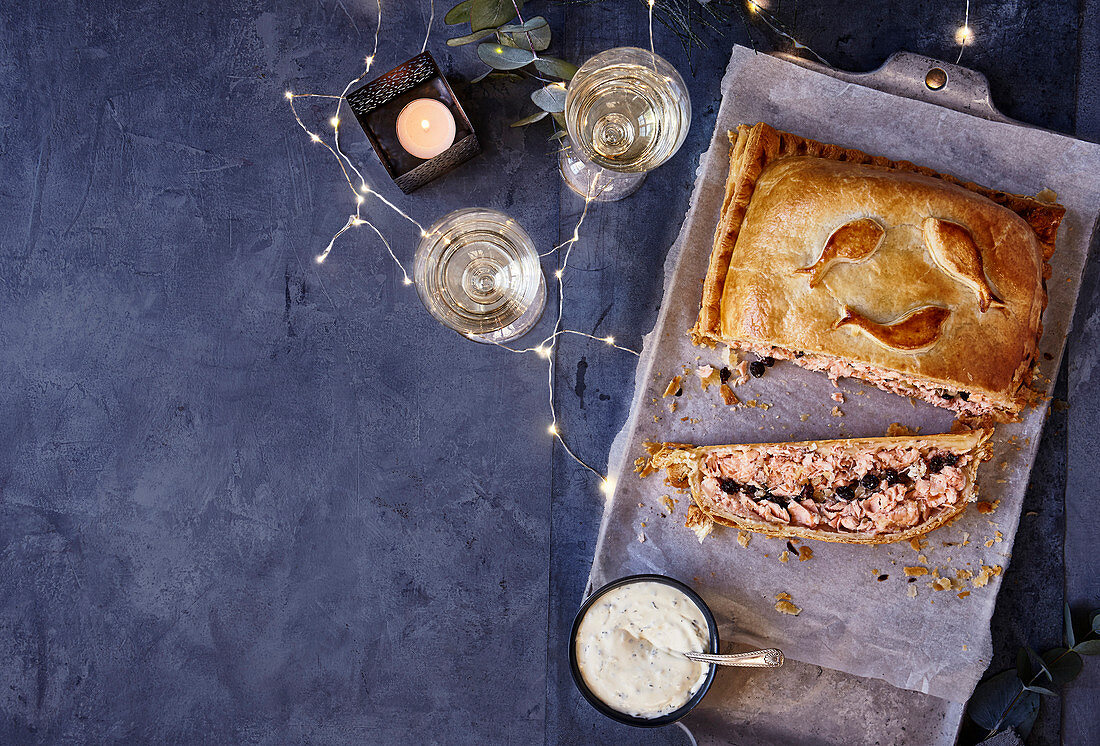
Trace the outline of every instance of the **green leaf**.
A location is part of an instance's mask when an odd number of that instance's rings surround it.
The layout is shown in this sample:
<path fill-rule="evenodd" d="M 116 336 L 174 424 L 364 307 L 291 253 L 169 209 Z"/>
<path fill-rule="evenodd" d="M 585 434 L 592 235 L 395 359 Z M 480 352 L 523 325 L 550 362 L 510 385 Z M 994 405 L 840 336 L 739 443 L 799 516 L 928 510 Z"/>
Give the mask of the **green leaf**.
<path fill-rule="evenodd" d="M 543 87 L 532 92 L 530 97 L 535 104 L 540 107 L 543 111 L 551 113 L 559 113 L 564 111 L 567 91 L 564 85 L 559 83 L 555 83 Z"/>
<path fill-rule="evenodd" d="M 548 140 L 559 140 L 563 139 L 568 136 L 568 132 L 563 130 L 559 130 L 549 137 Z"/>
<path fill-rule="evenodd" d="M 1096 610 L 1091 613 L 1090 619 L 1090 623 L 1092 631 L 1096 633 L 1100 634 L 1100 610 Z"/>
<path fill-rule="evenodd" d="M 1019 679 L 1024 682 L 1032 681 L 1035 674 L 1029 658 L 1027 649 L 1023 647 L 1019 647 L 1016 659 L 1016 668 Z"/>
<path fill-rule="evenodd" d="M 1088 639 L 1079 643 L 1074 647 L 1074 651 L 1082 655 L 1100 655 L 1100 639 Z"/>
<path fill-rule="evenodd" d="M 541 111 L 537 113 L 524 118 L 513 123 L 509 126 L 514 128 L 528 125 L 538 121 L 544 118 L 549 114 L 545 111 Z"/>
<path fill-rule="evenodd" d="M 461 46 L 467 44 L 478 41 L 492 34 L 494 32 L 490 29 L 486 30 L 477 31 L 467 35 L 453 38 L 447 40 L 447 45 L 453 47 Z"/>
<path fill-rule="evenodd" d="M 551 115 L 554 120 L 562 130 L 567 130 L 566 121 L 563 114 L 559 112 L 551 112 Z"/>
<path fill-rule="evenodd" d="M 1021 739 L 1027 739 L 1036 720 L 1039 708 L 1039 697 L 1035 695 L 1031 695 L 1033 698 L 1033 705 L 1028 708 L 1025 702 L 1025 713 L 1019 724 L 1014 726 Z"/>
<path fill-rule="evenodd" d="M 1081 672 L 1083 662 L 1079 654 L 1073 651 L 1069 651 L 1065 648 L 1057 648 L 1046 652 L 1042 656 L 1046 669 L 1050 672 L 1053 685 L 1061 686 L 1073 680 Z"/>
<path fill-rule="evenodd" d="M 1046 681 L 1053 681 L 1053 675 L 1047 667 L 1046 662 L 1039 654 L 1029 647 L 1023 647 L 1029 659 L 1028 675 L 1026 676 L 1021 673 L 1022 669 L 1017 669 L 1018 677 L 1026 684 L 1032 682 L 1040 673 L 1044 676 Z M 1035 670 L 1031 663 L 1038 665 L 1038 671 Z"/>
<path fill-rule="evenodd" d="M 1071 611 L 1068 603 L 1064 603 L 1064 612 L 1065 640 L 1067 648 L 1074 648 L 1075 644 L 1075 638 L 1073 628 L 1073 624 L 1071 616 Z"/>
<path fill-rule="evenodd" d="M 469 22 L 470 18 L 470 8 L 475 0 L 464 0 L 451 8 L 444 17 L 444 23 L 447 25 L 455 25 Z"/>
<path fill-rule="evenodd" d="M 563 80 L 571 80 L 573 76 L 577 71 L 579 67 L 560 59 L 552 57 L 539 57 L 535 62 L 535 66 L 538 71 L 546 75 L 559 78 Z"/>
<path fill-rule="evenodd" d="M 515 17 L 517 7 L 522 10 L 523 0 L 494 0 L 473 0 L 470 10 L 470 20 L 472 31 L 487 29 L 493 29 L 506 23 Z"/>
<path fill-rule="evenodd" d="M 1036 708 L 1038 703 L 1038 695 L 1024 690 L 1015 670 L 1009 670 L 996 675 L 977 686 L 968 704 L 968 712 L 972 720 L 981 727 L 991 731 L 995 728 L 1015 725 L 1022 721 L 1027 714 L 1028 699 L 1034 699 Z M 1007 712 L 1011 706 L 1011 712 Z"/>
<path fill-rule="evenodd" d="M 534 30 L 548 25 L 547 20 L 541 16 L 537 16 L 521 24 L 512 24 L 501 26 L 498 30 L 502 32 L 525 32 Z"/>
<path fill-rule="evenodd" d="M 497 30 L 497 37 L 502 44 L 527 50 L 542 51 L 550 47 L 551 35 L 551 30 L 546 20 L 541 17 L 537 17 L 521 25 L 506 25 Z"/>
<path fill-rule="evenodd" d="M 520 68 L 532 62 L 535 58 L 532 52 L 488 42 L 478 45 L 478 56 L 484 62 L 497 70 L 512 70 Z"/>
<path fill-rule="evenodd" d="M 1031 685 L 1031 686 L 1024 687 L 1029 691 L 1044 695 L 1057 696 L 1056 692 L 1050 689 L 1043 687 L 1035 685 Z"/>

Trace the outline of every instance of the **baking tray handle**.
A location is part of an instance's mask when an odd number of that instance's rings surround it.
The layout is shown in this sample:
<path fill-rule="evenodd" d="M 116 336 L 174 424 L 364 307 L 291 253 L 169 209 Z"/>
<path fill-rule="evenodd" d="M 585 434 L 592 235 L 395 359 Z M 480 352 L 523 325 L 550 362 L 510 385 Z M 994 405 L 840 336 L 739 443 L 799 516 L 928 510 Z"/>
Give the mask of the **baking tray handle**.
<path fill-rule="evenodd" d="M 864 73 L 855 73 L 839 70 L 786 53 L 775 53 L 777 57 L 844 81 L 889 93 L 938 105 L 993 121 L 1021 124 L 1000 112 L 992 102 L 988 80 L 983 74 L 967 68 L 910 52 L 901 51 L 893 54 L 876 70 Z"/>

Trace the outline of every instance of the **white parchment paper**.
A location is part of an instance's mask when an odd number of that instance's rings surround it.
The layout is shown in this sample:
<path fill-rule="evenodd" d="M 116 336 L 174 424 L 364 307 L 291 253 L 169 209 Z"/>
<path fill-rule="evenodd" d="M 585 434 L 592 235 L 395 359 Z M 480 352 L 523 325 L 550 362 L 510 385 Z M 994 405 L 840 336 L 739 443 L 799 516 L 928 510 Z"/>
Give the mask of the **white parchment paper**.
<path fill-rule="evenodd" d="M 787 541 L 754 536 L 746 548 L 737 545 L 737 531 L 719 528 L 701 544 L 683 524 L 690 497 L 669 487 L 659 474 L 641 480 L 631 466 L 649 440 L 706 444 L 760 442 L 881 435 L 895 421 L 928 433 L 949 431 L 952 413 L 845 380 L 839 386 L 847 401 L 839 405 L 829 397 L 838 390 L 823 376 L 780 361 L 765 376 L 735 389 L 739 398 L 759 405 L 727 408 L 715 387 L 703 393 L 697 375 L 685 376 L 677 411 L 671 414 L 662 395 L 668 380 L 685 366 L 722 365 L 723 353 L 692 346 L 685 332 L 695 320 L 728 168 L 728 130 L 742 123 L 767 122 L 779 129 L 897 159 L 904 159 L 998 189 L 1025 194 L 1053 188 L 1067 211 L 1058 240 L 1044 321 L 1042 377 L 1036 384 L 1051 389 L 1064 345 L 1100 200 L 1100 146 L 1041 130 L 987 120 L 848 83 L 736 46 L 723 81 L 723 97 L 711 146 L 702 157 L 689 213 L 666 263 L 665 295 L 656 327 L 647 338 L 639 366 L 631 413 L 612 450 L 610 471 L 617 487 L 606 505 L 588 588 L 636 572 L 660 572 L 679 578 L 699 590 L 718 618 L 723 641 L 781 648 L 791 660 L 828 669 L 831 677 L 852 674 L 933 696 L 941 716 L 948 702 L 964 703 L 991 659 L 990 621 L 1000 576 L 961 599 L 955 590 L 933 591 L 928 576 L 909 584 L 902 568 L 923 564 L 952 579 L 960 569 L 978 576 L 983 566 L 1006 568 L 1047 404 L 1028 411 L 1022 422 L 997 427 L 993 457 L 980 472 L 981 500 L 1000 501 L 995 513 L 984 515 L 971 507 L 956 524 L 932 533 L 920 552 L 904 544 L 870 547 L 811 542 L 812 560 L 779 562 Z M 773 607 L 779 592 L 789 593 L 802 611 L 798 617 L 779 614 Z M 671 516 L 661 500 L 665 494 L 678 501 Z M 960 707 L 949 707 L 957 724 Z M 869 699 L 879 689 L 864 687 Z"/>

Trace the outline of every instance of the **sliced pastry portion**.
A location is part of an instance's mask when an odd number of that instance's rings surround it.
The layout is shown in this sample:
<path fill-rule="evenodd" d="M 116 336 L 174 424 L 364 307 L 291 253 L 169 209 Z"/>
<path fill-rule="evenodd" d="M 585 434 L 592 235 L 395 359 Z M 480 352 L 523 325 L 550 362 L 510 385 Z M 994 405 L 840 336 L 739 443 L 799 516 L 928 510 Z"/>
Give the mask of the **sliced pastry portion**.
<path fill-rule="evenodd" d="M 730 132 L 732 147 L 727 189 L 704 284 L 700 314 L 691 334 L 698 344 L 729 346 L 839 377 L 857 378 L 888 391 L 924 400 L 968 416 L 1011 421 L 1034 397 L 1029 387 L 1036 363 L 1052 253 L 1064 208 L 1023 196 L 985 188 L 930 169 L 800 137 L 760 124 Z"/>
<path fill-rule="evenodd" d="M 841 543 L 885 544 L 920 536 L 956 518 L 975 497 L 978 465 L 989 457 L 988 441 L 993 429 L 980 429 L 961 433 L 921 436 L 884 437 L 744 445 L 692 446 L 673 444 L 662 445 L 649 462 L 652 469 L 664 468 L 674 484 L 690 488 L 695 505 L 716 523 L 772 536 L 808 538 Z"/>

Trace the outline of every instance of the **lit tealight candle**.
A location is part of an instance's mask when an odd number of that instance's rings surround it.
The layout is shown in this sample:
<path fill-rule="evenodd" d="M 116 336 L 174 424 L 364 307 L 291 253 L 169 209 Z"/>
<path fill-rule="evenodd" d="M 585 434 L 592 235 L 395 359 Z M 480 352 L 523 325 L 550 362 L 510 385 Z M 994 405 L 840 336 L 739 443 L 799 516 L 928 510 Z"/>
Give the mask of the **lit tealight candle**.
<path fill-rule="evenodd" d="M 456 131 L 455 119 L 449 108 L 441 102 L 434 99 L 422 98 L 411 101 L 399 113 L 396 124 L 397 137 L 401 145 L 409 154 L 425 160 L 433 158 L 447 150 L 454 142 Z"/>

